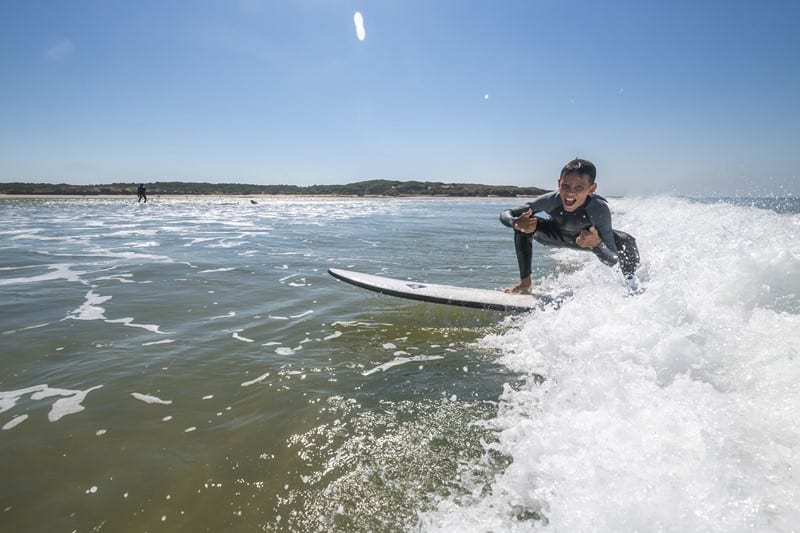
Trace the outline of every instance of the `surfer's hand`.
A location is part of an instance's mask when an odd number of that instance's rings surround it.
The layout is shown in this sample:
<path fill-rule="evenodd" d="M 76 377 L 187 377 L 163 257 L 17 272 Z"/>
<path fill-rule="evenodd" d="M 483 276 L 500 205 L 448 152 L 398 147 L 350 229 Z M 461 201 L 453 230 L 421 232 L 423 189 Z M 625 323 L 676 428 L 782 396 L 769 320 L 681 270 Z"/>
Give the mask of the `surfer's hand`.
<path fill-rule="evenodd" d="M 526 234 L 530 234 L 535 232 L 537 225 L 537 219 L 534 217 L 531 209 L 529 209 L 514 220 L 514 229 L 521 231 Z"/>
<path fill-rule="evenodd" d="M 580 233 L 576 239 L 576 244 L 583 248 L 587 248 L 592 249 L 598 246 L 602 241 L 595 227 L 591 226 L 588 230 L 584 230 Z"/>

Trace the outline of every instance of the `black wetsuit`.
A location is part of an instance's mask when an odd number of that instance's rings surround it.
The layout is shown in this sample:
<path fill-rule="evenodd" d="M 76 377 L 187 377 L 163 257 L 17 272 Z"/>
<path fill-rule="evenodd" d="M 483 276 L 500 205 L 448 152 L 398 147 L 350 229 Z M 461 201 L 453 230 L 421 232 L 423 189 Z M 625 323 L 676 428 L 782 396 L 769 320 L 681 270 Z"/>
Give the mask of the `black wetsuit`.
<path fill-rule="evenodd" d="M 513 228 L 515 219 L 530 209 L 534 215 L 543 212 L 547 213 L 548 218 L 537 217 L 537 229 L 532 235 L 518 230 L 514 232 L 516 251 L 521 279 L 531 276 L 532 252 L 532 239 L 546 246 L 565 247 L 592 252 L 605 264 L 612 266 L 619 262 L 622 271 L 626 278 L 632 277 L 639 263 L 639 255 L 635 240 L 632 236 L 624 232 L 612 229 L 610 209 L 605 199 L 597 195 L 590 195 L 582 206 L 571 212 L 565 211 L 558 190 L 541 195 L 523 206 L 501 212 L 500 220 L 503 224 Z M 591 226 L 595 226 L 602 242 L 593 249 L 582 248 L 575 241 L 582 230 L 588 230 Z"/>

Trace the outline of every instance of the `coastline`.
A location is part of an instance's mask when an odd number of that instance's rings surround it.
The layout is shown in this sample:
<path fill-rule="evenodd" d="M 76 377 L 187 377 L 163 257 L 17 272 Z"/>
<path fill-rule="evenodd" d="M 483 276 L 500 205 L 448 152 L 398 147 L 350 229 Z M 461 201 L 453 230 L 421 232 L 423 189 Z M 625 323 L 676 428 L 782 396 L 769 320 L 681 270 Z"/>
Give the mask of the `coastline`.
<path fill-rule="evenodd" d="M 0 193 L 0 199 L 95 199 L 108 199 L 137 200 L 137 195 L 104 194 L 81 195 L 73 194 L 14 194 Z M 306 196 L 307 197 L 314 197 L 314 195 L 236 195 L 214 194 L 159 194 L 155 195 L 148 195 L 148 199 L 167 198 L 193 198 L 197 197 L 214 198 L 261 198 Z"/>
<path fill-rule="evenodd" d="M 148 200 L 162 198 L 166 199 L 183 198 L 218 198 L 241 199 L 304 198 L 349 198 L 392 199 L 412 198 L 417 199 L 442 199 L 446 198 L 459 199 L 498 198 L 524 198 L 528 196 L 506 197 L 496 195 L 480 196 L 421 195 L 339 195 L 323 194 L 319 195 L 305 194 L 235 194 L 231 195 L 223 194 L 159 194 L 155 195 L 148 195 Z M 137 200 L 136 195 L 111 195 L 107 194 L 87 195 L 61 194 L 14 194 L 0 193 L 0 200 L 5 199 L 106 199 Z"/>

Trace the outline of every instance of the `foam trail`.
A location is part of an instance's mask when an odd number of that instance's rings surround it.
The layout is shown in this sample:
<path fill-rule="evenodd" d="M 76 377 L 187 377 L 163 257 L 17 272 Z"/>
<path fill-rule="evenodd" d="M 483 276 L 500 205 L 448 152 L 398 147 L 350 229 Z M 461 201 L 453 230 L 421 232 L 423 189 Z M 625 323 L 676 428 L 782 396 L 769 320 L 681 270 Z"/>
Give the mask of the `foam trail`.
<path fill-rule="evenodd" d="M 24 327 L 17 329 L 13 330 L 9 330 L 0 332 L 0 334 L 7 335 L 13 334 L 24 331 L 41 328 L 50 325 L 49 323 L 42 323 Z"/>
<path fill-rule="evenodd" d="M 160 331 L 160 326 L 156 325 L 146 324 L 138 324 L 133 322 L 134 318 L 130 317 L 123 317 L 125 318 L 113 319 L 106 319 L 105 322 L 110 323 L 121 323 L 129 327 L 134 327 L 144 329 L 154 333 L 163 335 L 167 333 Z"/>
<path fill-rule="evenodd" d="M 80 276 L 86 272 L 74 272 L 69 268 L 75 265 L 65 264 L 49 265 L 50 272 L 36 276 L 0 279 L 0 286 L 19 284 L 36 283 L 45 281 L 64 280 L 71 282 L 82 282 Z"/>
<path fill-rule="evenodd" d="M 84 304 L 67 316 L 66 319 L 83 320 L 93 320 L 104 319 L 105 308 L 104 308 L 99 305 L 113 298 L 110 296 L 103 296 L 96 294 L 92 289 L 86 293 Z"/>
<path fill-rule="evenodd" d="M 68 415 L 77 413 L 86 409 L 82 404 L 89 392 L 101 388 L 102 384 L 83 391 L 65 391 L 73 393 L 72 395 L 58 400 L 52 405 L 51 410 L 48 414 L 48 418 L 51 422 L 55 422 Z"/>
<path fill-rule="evenodd" d="M 15 417 L 4 425 L 0 429 L 5 430 L 9 430 L 15 427 L 23 422 L 28 419 L 29 415 L 23 414 L 24 415 L 19 415 Z"/>
<path fill-rule="evenodd" d="M 250 343 L 254 342 L 254 340 L 240 335 L 239 336 L 239 332 L 243 330 L 238 330 L 240 331 L 233 332 L 232 337 L 235 339 L 245 342 Z"/>
<path fill-rule="evenodd" d="M 85 390 L 76 390 L 52 388 L 44 384 L 13 391 L 0 392 L 0 413 L 12 409 L 22 397 L 30 395 L 30 400 L 40 400 L 56 396 L 65 397 L 54 402 L 48 415 L 48 418 L 52 423 L 67 415 L 76 413 L 85 409 L 82 404 L 89 392 L 101 388 L 102 384 Z M 25 420 L 17 417 L 8 423 L 16 425 Z"/>
<path fill-rule="evenodd" d="M 47 385 L 40 385 L 12 391 L 0 391 L 0 414 L 13 408 L 21 398 L 27 395 L 43 391 L 47 389 Z"/>
<path fill-rule="evenodd" d="M 164 339 L 166 340 L 154 341 L 150 342 L 142 343 L 142 346 L 147 346 L 163 344 L 169 344 L 175 342 L 175 340 L 173 339 Z"/>
<path fill-rule="evenodd" d="M 130 394 L 135 398 L 146 403 L 151 404 L 155 404 L 168 405 L 172 404 L 172 400 L 163 400 L 155 396 L 135 392 Z"/>
<path fill-rule="evenodd" d="M 363 376 L 367 376 L 375 373 L 384 371 L 390 368 L 414 362 L 430 361 L 435 360 L 442 359 L 442 356 L 414 356 L 408 357 L 400 356 L 393 359 L 393 360 L 373 368 L 362 373 Z"/>
<path fill-rule="evenodd" d="M 247 387 L 260 382 L 270 376 L 270 372 L 266 372 L 266 373 L 252 380 L 241 383 L 242 388 L 243 387 Z"/>

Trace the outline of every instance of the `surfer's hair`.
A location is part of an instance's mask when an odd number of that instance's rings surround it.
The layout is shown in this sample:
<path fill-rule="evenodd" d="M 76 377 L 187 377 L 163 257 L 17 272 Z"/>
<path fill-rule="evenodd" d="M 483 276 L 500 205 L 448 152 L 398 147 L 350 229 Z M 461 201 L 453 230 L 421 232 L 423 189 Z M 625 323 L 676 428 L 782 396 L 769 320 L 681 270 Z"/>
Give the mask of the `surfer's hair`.
<path fill-rule="evenodd" d="M 596 174 L 596 166 L 590 161 L 578 158 L 575 158 L 565 164 L 560 173 L 560 178 L 570 174 L 576 174 L 580 176 L 586 175 L 588 178 L 590 186 L 595 182 Z"/>

